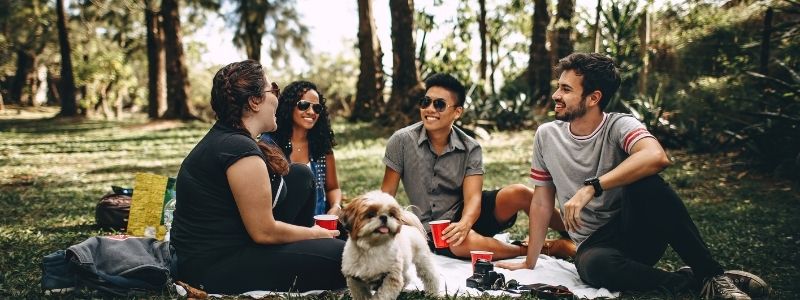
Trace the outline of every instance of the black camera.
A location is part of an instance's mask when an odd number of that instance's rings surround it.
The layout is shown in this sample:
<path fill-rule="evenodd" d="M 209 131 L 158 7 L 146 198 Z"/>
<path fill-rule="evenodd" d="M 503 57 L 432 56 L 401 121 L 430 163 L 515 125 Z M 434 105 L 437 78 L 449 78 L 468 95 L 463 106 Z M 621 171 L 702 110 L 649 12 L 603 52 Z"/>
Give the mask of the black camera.
<path fill-rule="evenodd" d="M 475 288 L 482 291 L 485 290 L 499 290 L 504 288 L 505 284 L 505 278 L 503 274 L 498 273 L 493 270 L 493 266 L 490 261 L 482 259 L 478 259 L 475 264 L 474 268 L 474 272 L 471 277 L 467 278 L 466 283 L 468 287 Z"/>

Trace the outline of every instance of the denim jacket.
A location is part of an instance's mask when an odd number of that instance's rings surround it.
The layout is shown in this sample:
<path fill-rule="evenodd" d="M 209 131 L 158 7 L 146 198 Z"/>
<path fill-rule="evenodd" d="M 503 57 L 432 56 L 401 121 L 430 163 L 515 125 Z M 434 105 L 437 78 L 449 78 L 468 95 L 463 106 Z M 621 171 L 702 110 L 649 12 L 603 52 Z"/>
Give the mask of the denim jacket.
<path fill-rule="evenodd" d="M 310 157 L 310 167 L 313 174 L 316 185 L 316 198 L 315 215 L 326 214 L 328 207 L 326 196 L 326 173 L 327 167 L 325 154 L 317 157 Z M 267 143 L 277 144 L 277 143 L 270 134 L 262 134 L 261 140 Z M 286 159 L 290 161 L 290 155 L 292 151 L 291 143 L 284 146 L 282 146 Z"/>
<path fill-rule="evenodd" d="M 42 264 L 42 291 L 63 291 L 78 287 L 85 286 L 98 290 L 121 296 L 131 295 L 131 291 L 160 291 L 167 287 L 172 280 L 171 276 L 175 270 L 176 257 L 168 242 L 159 241 L 155 239 L 121 236 L 106 236 L 102 237 L 92 237 L 81 243 L 71 246 L 66 250 L 59 250 L 44 257 Z"/>

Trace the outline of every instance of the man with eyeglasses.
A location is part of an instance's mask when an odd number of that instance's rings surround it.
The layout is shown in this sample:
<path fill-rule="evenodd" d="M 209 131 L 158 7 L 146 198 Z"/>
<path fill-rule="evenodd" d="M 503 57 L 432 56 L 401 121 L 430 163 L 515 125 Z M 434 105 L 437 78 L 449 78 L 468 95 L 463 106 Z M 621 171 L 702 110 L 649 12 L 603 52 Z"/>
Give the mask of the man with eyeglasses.
<path fill-rule="evenodd" d="M 481 147 L 476 141 L 453 124 L 464 113 L 465 87 L 451 75 L 438 73 L 431 76 L 425 81 L 426 95 L 418 101 L 421 121 L 396 131 L 388 140 L 383 161 L 386 167 L 381 190 L 395 196 L 401 180 L 412 205 L 416 207 L 415 212 L 431 235 L 428 222 L 436 220 L 451 220 L 450 224 L 443 231 L 443 237 L 449 244 L 448 248 L 438 249 L 431 247 L 437 254 L 463 258 L 470 257 L 470 250 L 481 250 L 494 252 L 493 259 L 503 259 L 525 255 L 528 246 L 522 243 L 510 244 L 494 239 L 494 235 L 514 225 L 518 211 L 529 212 L 533 191 L 524 185 L 516 184 L 492 191 L 482 191 L 484 173 Z M 542 253 L 563 257 L 573 256 L 576 248 L 570 239 L 549 240 L 548 247 L 543 247 Z M 559 218 L 551 218 L 550 227 L 561 231 L 565 229 Z"/>

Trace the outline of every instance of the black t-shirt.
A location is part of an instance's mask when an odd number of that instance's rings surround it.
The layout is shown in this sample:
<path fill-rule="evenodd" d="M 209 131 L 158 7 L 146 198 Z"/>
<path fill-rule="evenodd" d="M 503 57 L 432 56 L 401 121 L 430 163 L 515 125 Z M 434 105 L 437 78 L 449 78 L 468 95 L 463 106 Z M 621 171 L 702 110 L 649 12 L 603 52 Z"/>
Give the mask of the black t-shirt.
<path fill-rule="evenodd" d="M 187 259 L 196 258 L 215 258 L 231 249 L 254 243 L 245 228 L 227 180 L 226 169 L 240 159 L 252 155 L 265 158 L 254 140 L 243 132 L 217 122 L 206 135 L 194 148 L 183 161 L 177 177 L 176 192 L 177 203 L 171 233 L 171 242 L 175 248 L 179 257 Z M 272 195 L 276 194 L 279 183 L 272 181 Z"/>

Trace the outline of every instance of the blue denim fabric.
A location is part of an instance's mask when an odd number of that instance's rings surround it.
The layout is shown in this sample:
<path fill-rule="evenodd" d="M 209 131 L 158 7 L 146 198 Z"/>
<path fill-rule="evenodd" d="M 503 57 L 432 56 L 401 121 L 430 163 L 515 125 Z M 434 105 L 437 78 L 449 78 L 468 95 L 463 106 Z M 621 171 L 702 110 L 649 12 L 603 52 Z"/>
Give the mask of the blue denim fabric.
<path fill-rule="evenodd" d="M 314 176 L 314 180 L 316 184 L 316 200 L 315 215 L 326 214 L 328 209 L 327 205 L 326 192 L 325 188 L 326 186 L 326 169 L 327 171 L 326 157 L 324 155 L 317 157 L 311 157 L 310 160 L 311 169 Z M 261 141 L 277 145 L 277 143 L 270 134 L 261 134 Z M 291 161 L 290 156 L 292 149 L 290 145 L 282 147 L 287 160 Z"/>
<path fill-rule="evenodd" d="M 167 242 L 163 242 L 150 238 L 142 238 L 130 237 L 123 238 L 107 237 L 92 237 L 79 244 L 71 246 L 66 250 L 60 250 L 44 257 L 42 264 L 42 289 L 46 291 L 77 286 L 84 286 L 118 295 L 127 295 L 129 291 L 138 290 L 161 291 L 171 282 L 171 275 L 175 273 L 176 261 L 175 253 Z"/>

